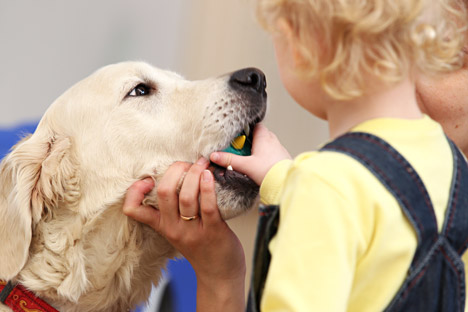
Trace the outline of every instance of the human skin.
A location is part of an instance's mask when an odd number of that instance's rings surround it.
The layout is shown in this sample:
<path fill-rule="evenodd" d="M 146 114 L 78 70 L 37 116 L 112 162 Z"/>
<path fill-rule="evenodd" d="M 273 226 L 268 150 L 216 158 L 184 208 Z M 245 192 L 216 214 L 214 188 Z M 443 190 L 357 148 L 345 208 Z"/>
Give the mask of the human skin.
<path fill-rule="evenodd" d="M 245 261 L 241 247 L 236 237 L 216 212 L 215 197 L 212 177 L 208 171 L 203 171 L 206 165 L 203 161 L 192 166 L 185 164 L 176 164 L 170 167 L 165 177 L 164 189 L 158 189 L 158 201 L 160 205 L 160 213 L 149 207 L 140 206 L 145 193 L 153 187 L 138 182 L 128 191 L 123 213 L 151 226 L 163 235 L 192 263 L 198 280 L 197 295 L 197 311 L 244 311 L 244 289 Z M 333 100 L 323 92 L 316 81 L 303 79 L 295 74 L 295 70 L 302 62 L 289 26 L 283 23 L 278 26 L 280 32 L 272 37 L 275 48 L 277 61 L 282 81 L 286 89 L 298 104 L 317 117 L 328 120 L 331 138 L 338 136 L 364 120 L 382 117 L 413 119 L 421 118 L 421 109 L 443 125 L 447 132 L 459 145 L 463 145 L 463 125 L 463 117 L 456 114 L 467 113 L 468 93 L 454 101 L 462 90 L 451 89 L 454 83 L 449 81 L 445 87 L 452 90 L 452 95 L 442 94 L 436 96 L 442 77 L 435 80 L 421 77 L 417 82 L 417 93 L 414 81 L 408 78 L 390 90 L 383 88 L 351 103 L 345 103 Z M 253 156 L 245 157 L 220 152 L 212 154 L 210 160 L 222 166 L 232 165 L 235 170 L 253 177 L 256 183 L 260 185 L 269 168 L 276 162 L 290 157 L 274 135 L 261 125 L 254 133 Z M 468 74 L 465 69 L 460 70 L 457 87 L 463 89 L 464 82 L 468 81 Z M 184 196 L 177 195 L 177 182 L 185 171 L 189 171 L 181 189 Z M 180 219 L 180 215 L 192 216 L 198 214 L 200 218 L 188 222 Z M 447 111 L 446 105 L 453 105 L 450 115 Z M 271 155 L 280 155 L 272 160 Z M 264 147 L 255 149 L 260 143 Z M 452 75 L 444 79 L 454 79 Z M 418 94 L 418 103 L 414 93 Z M 200 204 L 197 200 L 200 193 Z"/>
<path fill-rule="evenodd" d="M 456 71 L 444 74 L 434 77 L 420 76 L 416 83 L 417 98 L 422 111 L 441 124 L 448 137 L 452 139 L 468 157 L 468 38 L 463 51 L 464 55 L 464 64 L 462 68 Z"/>
<path fill-rule="evenodd" d="M 149 192 L 154 186 L 152 179 L 141 180 L 133 184 L 128 191 L 123 207 L 123 212 L 138 221 L 146 224 L 165 237 L 192 265 L 197 277 L 197 311 L 242 311 L 244 307 L 245 258 L 241 244 L 237 237 L 222 219 L 216 204 L 216 199 L 213 174 L 207 169 L 209 162 L 202 158 L 194 164 L 179 162 L 172 165 L 167 171 L 157 187 L 158 204 L 159 210 L 141 204 L 145 194 Z M 181 220 L 180 215 L 199 217 L 191 221 Z M 186 172 L 185 178 L 179 194 L 177 190 L 182 175 Z"/>
<path fill-rule="evenodd" d="M 241 247 L 236 237 L 216 212 L 216 203 L 212 178 L 209 172 L 203 170 L 208 163 L 202 161 L 192 166 L 177 164 L 170 167 L 157 189 L 159 212 L 151 211 L 152 208 L 141 206 L 142 195 L 134 196 L 139 190 L 129 189 L 123 212 L 139 221 L 147 224 L 160 233 L 191 262 L 197 277 L 197 311 L 242 311 L 244 307 L 244 289 L 245 261 Z M 330 137 L 336 137 L 364 120 L 386 116 L 401 118 L 420 118 L 421 114 L 414 95 L 414 83 L 408 79 L 391 89 L 372 93 L 350 103 L 341 103 L 326 95 L 316 80 L 306 80 L 296 74 L 296 70 L 303 60 L 298 52 L 295 39 L 288 24 L 281 22 L 279 26 L 280 33 L 273 37 L 277 61 L 283 83 L 287 90 L 298 103 L 312 114 L 329 122 Z M 224 166 L 232 165 L 235 170 L 253 177 L 257 184 L 261 184 L 268 169 L 280 160 L 291 157 L 273 134 L 261 125 L 255 129 L 252 151 L 252 156 L 242 157 L 226 153 L 213 153 L 210 160 Z M 177 192 L 177 184 L 184 171 L 188 171 L 178 196 Z M 188 222 L 180 219 L 180 215 L 190 216 L 199 214 L 200 218 Z M 399 105 L 388 105 L 390 101 Z M 200 194 L 200 204 L 198 204 L 198 194 Z"/>

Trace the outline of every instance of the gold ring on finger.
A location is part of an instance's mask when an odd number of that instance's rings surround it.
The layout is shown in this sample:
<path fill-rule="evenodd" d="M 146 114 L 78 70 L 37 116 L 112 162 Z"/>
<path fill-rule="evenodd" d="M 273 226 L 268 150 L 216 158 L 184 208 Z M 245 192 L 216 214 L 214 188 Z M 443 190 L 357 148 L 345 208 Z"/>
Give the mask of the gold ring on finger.
<path fill-rule="evenodd" d="M 198 218 L 198 215 L 190 216 L 186 216 L 180 215 L 180 218 L 185 221 L 190 221 L 194 220 Z"/>

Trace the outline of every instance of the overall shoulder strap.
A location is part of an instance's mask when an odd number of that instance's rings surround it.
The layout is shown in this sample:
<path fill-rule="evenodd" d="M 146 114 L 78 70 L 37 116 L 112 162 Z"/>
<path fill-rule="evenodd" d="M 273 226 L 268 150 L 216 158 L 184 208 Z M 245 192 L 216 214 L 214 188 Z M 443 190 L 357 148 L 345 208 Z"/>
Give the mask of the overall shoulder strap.
<path fill-rule="evenodd" d="M 251 281 L 246 308 L 246 312 L 256 312 L 260 311 L 260 305 L 267 276 L 269 269 L 271 259 L 271 255 L 268 247 L 270 242 L 277 232 L 279 224 L 279 206 L 275 205 L 263 206 L 265 205 L 259 205 L 259 216 L 255 243 Z"/>
<path fill-rule="evenodd" d="M 415 229 L 419 243 L 414 257 L 412 265 L 416 265 L 419 261 L 437 240 L 438 236 L 438 229 L 433 207 L 428 193 L 420 177 L 409 163 L 402 155 L 386 142 L 380 138 L 368 133 L 352 132 L 344 135 L 325 145 L 321 150 L 324 151 L 334 151 L 344 153 L 352 157 L 361 163 L 373 173 L 396 199 L 408 219 Z"/>
<path fill-rule="evenodd" d="M 464 253 L 468 246 L 468 165 L 463 155 L 451 140 L 449 140 L 454 159 L 454 166 L 450 199 L 447 209 L 444 225 L 442 232 L 460 256 Z"/>

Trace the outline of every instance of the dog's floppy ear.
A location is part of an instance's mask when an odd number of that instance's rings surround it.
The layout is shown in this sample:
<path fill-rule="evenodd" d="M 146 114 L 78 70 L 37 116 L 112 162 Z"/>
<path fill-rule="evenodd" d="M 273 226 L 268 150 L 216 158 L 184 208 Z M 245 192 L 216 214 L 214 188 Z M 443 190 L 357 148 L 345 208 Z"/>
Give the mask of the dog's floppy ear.
<path fill-rule="evenodd" d="M 58 137 L 53 135 L 44 137 L 34 135 L 20 141 L 4 159 L 0 165 L 0 279 L 9 280 L 16 276 L 26 263 L 32 236 L 33 229 L 42 218 L 52 217 L 53 210 L 61 200 L 66 200 L 65 195 L 70 184 L 76 184 L 75 169 L 76 167 L 71 156 L 71 143 L 69 139 L 64 137 Z"/>

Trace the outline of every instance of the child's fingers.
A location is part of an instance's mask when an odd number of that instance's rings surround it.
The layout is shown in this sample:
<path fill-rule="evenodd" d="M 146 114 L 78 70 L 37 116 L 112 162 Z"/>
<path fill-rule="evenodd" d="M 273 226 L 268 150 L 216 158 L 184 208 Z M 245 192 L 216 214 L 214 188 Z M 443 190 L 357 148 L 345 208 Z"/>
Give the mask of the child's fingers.
<path fill-rule="evenodd" d="M 246 156 L 241 156 L 226 152 L 215 152 L 210 155 L 210 160 L 214 163 L 225 168 L 229 166 L 233 167 L 231 168 L 236 168 L 237 171 L 242 172 L 242 163 L 246 161 L 245 160 Z"/>
<path fill-rule="evenodd" d="M 261 123 L 256 125 L 253 134 L 252 155 L 260 154 L 260 155 L 264 152 L 269 150 L 277 145 L 281 145 L 277 136 Z"/>
<path fill-rule="evenodd" d="M 215 152 L 210 155 L 210 160 L 214 163 L 218 165 L 226 168 L 230 166 L 235 170 L 241 173 L 249 175 L 249 176 L 253 174 L 256 166 L 253 158 L 248 156 L 242 156 L 226 152 Z M 255 126 L 253 134 L 253 139 L 252 152 L 254 153 L 256 149 L 262 149 L 262 144 L 268 144 L 274 134 L 267 129 L 261 122 Z"/>
<path fill-rule="evenodd" d="M 264 122 L 259 122 L 261 123 L 256 124 L 255 129 L 254 127 L 253 137 L 254 141 L 256 136 L 268 134 L 270 132 L 268 128 L 262 123 Z"/>
<path fill-rule="evenodd" d="M 204 226 L 209 226 L 219 222 L 221 218 L 217 204 L 216 196 L 215 191 L 214 179 L 212 173 L 208 170 L 204 170 L 200 178 L 200 213 L 202 221 Z"/>

